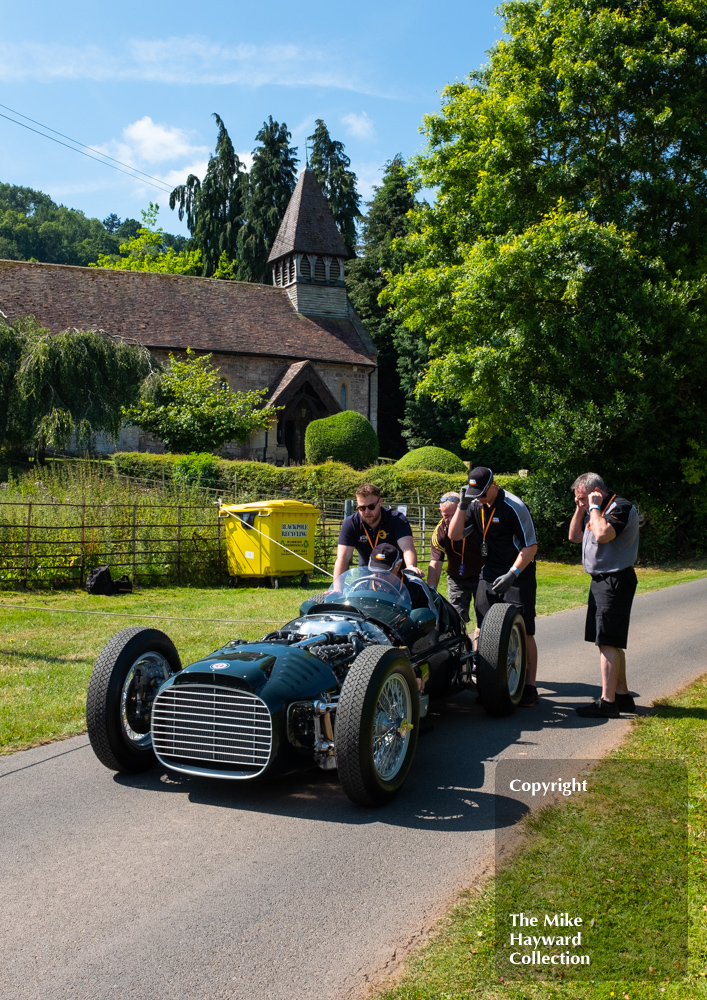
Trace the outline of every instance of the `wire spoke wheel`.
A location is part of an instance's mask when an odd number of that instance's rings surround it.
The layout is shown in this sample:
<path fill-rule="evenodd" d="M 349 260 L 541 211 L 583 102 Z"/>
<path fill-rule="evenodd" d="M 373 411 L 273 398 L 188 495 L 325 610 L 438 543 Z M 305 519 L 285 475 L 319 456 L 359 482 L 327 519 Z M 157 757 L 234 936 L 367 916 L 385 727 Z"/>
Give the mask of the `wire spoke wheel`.
<path fill-rule="evenodd" d="M 379 696 L 373 729 L 373 739 L 372 744 L 374 765 L 382 780 L 389 781 L 395 776 L 404 762 L 411 731 L 409 722 L 412 709 L 410 691 L 399 675 L 391 675 L 385 682 Z"/>
<path fill-rule="evenodd" d="M 182 668 L 175 646 L 165 633 L 151 628 L 129 627 L 115 634 L 101 652 L 94 667 L 89 684 L 86 706 L 87 729 L 92 748 L 101 762 L 109 769 L 124 773 L 137 773 L 156 765 L 150 730 L 152 704 L 161 684 Z"/>
<path fill-rule="evenodd" d="M 417 743 L 419 723 L 419 697 L 416 678 L 408 657 L 399 649 L 389 646 L 371 646 L 361 652 L 350 667 L 342 689 L 336 714 L 335 741 L 338 772 L 343 789 L 350 799 L 362 805 L 380 805 L 390 800 L 404 783 L 412 764 Z"/>

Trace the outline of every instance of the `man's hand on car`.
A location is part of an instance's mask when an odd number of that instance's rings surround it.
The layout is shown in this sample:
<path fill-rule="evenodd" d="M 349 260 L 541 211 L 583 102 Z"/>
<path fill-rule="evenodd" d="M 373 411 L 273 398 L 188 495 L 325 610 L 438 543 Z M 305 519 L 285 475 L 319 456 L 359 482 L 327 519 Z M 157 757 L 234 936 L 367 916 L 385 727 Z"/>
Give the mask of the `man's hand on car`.
<path fill-rule="evenodd" d="M 422 570 L 417 566 L 406 566 L 405 569 L 410 572 L 419 577 L 423 577 L 424 575 Z"/>
<path fill-rule="evenodd" d="M 499 596 L 503 595 L 517 582 L 518 576 L 512 569 L 495 579 L 492 585 L 492 591 Z"/>

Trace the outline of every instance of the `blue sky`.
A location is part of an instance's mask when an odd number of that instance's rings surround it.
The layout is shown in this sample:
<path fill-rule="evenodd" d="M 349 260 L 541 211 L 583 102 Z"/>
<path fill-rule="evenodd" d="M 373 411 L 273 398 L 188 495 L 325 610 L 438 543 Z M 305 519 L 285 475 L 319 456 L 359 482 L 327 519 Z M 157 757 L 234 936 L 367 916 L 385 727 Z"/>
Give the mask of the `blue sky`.
<path fill-rule="evenodd" d="M 360 0 L 350 3 L 269 0 L 262 2 L 200 3 L 124 0 L 119 4 L 37 0 L 27 6 L 3 0 L 0 45 L 0 103 L 174 186 L 192 172 L 201 176 L 217 135 L 212 111 L 221 114 L 238 153 L 246 160 L 255 145 L 254 136 L 268 115 L 287 124 L 304 161 L 304 138 L 312 132 L 316 118 L 324 119 L 333 137 L 344 142 L 364 198 L 369 198 L 386 161 L 400 151 L 407 159 L 425 144 L 418 130 L 424 115 L 439 109 L 441 88 L 481 65 L 502 30 L 490 0 L 434 3 Z M 160 222 L 166 231 L 187 232 L 168 206 L 168 195 L 0 118 L 0 181 L 40 189 L 59 202 L 101 219 L 111 212 L 136 219 L 150 200 L 160 202 Z"/>

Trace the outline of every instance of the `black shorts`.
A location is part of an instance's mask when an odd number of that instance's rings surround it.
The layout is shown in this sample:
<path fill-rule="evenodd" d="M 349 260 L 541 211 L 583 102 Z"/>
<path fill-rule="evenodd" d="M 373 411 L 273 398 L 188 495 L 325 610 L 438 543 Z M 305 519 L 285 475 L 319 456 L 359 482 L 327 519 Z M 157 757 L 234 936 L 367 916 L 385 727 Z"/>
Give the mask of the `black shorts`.
<path fill-rule="evenodd" d="M 475 606 L 478 625 L 481 625 L 484 617 L 492 605 L 503 602 L 515 605 L 519 608 L 524 620 L 527 635 L 533 636 L 535 632 L 536 602 L 537 583 L 535 562 L 533 562 L 521 573 L 517 584 L 513 586 L 501 597 L 492 592 L 492 580 L 480 579 L 477 591 Z"/>
<path fill-rule="evenodd" d="M 591 642 L 599 646 L 609 646 L 625 650 L 627 644 L 631 607 L 637 584 L 637 576 L 632 566 L 620 571 L 592 576 L 589 595 L 585 629 L 585 641 Z"/>

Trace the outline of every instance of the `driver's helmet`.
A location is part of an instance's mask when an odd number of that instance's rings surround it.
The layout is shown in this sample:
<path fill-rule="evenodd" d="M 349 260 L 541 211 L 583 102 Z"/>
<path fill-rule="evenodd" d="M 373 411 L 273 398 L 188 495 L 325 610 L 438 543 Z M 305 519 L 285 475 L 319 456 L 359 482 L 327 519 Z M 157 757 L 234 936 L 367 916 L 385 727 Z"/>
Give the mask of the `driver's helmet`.
<path fill-rule="evenodd" d="M 400 552 L 397 547 L 389 543 L 381 543 L 373 548 L 368 563 L 368 569 L 373 572 L 380 573 L 396 573 L 403 562 Z"/>

